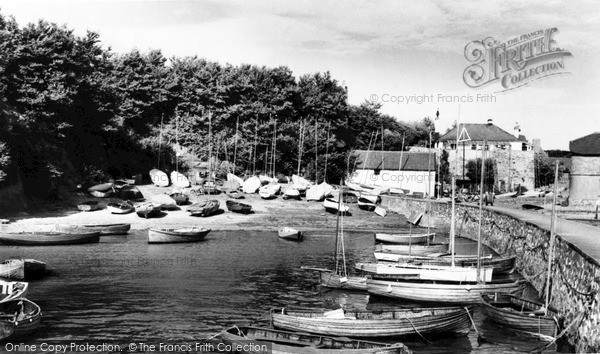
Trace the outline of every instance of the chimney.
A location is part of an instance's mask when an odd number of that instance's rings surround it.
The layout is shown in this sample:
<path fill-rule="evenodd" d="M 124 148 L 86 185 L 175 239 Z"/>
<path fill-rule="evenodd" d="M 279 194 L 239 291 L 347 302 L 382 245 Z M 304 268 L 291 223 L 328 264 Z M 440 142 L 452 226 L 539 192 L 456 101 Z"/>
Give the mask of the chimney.
<path fill-rule="evenodd" d="M 493 125 L 493 119 L 491 118 L 490 117 L 487 121 L 487 125 Z"/>
<path fill-rule="evenodd" d="M 519 137 L 521 130 L 518 122 L 516 122 L 514 128 L 514 135 L 517 139 Z"/>

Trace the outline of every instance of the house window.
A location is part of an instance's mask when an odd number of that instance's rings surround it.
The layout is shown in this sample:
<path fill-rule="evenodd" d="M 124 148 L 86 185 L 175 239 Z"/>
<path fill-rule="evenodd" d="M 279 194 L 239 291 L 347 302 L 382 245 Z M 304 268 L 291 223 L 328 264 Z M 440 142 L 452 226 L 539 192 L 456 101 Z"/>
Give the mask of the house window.
<path fill-rule="evenodd" d="M 476 144 L 472 144 L 471 146 L 471 150 L 477 150 L 477 146 L 478 147 Z"/>
<path fill-rule="evenodd" d="M 450 144 L 450 150 L 455 150 L 456 148 L 456 144 Z"/>
<path fill-rule="evenodd" d="M 527 143 L 523 142 L 522 145 L 522 151 L 528 151 L 528 147 Z"/>

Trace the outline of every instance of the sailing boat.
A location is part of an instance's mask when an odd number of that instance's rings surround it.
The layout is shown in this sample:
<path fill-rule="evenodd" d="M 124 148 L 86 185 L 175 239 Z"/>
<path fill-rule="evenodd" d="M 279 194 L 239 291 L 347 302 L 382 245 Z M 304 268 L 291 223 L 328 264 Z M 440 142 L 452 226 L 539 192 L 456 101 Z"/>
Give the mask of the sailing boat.
<path fill-rule="evenodd" d="M 480 302 L 482 293 L 495 292 L 510 293 L 524 289 L 525 280 L 509 281 L 489 281 L 487 274 L 491 269 L 487 268 L 481 269 L 480 252 L 481 237 L 478 238 L 478 268 L 472 268 L 456 267 L 454 247 L 455 241 L 455 207 L 456 172 L 452 177 L 452 200 L 450 236 L 450 269 L 470 269 L 475 272 L 475 284 L 466 284 L 462 282 L 473 282 L 464 280 L 459 283 L 455 281 L 427 283 L 419 282 L 379 280 L 367 279 L 367 289 L 370 293 L 383 296 L 420 301 L 467 303 Z M 436 280 L 441 277 L 433 272 L 422 272 L 427 275 L 429 280 Z M 460 125 L 457 121 L 457 147 L 460 140 Z M 455 169 L 458 169 L 458 158 L 455 164 Z M 420 280 L 424 278 L 420 274 Z M 480 223 L 482 218 L 480 213 Z M 427 269 L 432 267 L 423 267 Z"/>
<path fill-rule="evenodd" d="M 176 156 L 176 170 L 171 172 L 170 177 L 173 186 L 180 189 L 190 187 L 190 183 L 187 177 L 182 174 L 178 171 L 178 158 L 180 154 L 181 149 L 179 145 L 178 135 L 179 117 L 177 115 L 176 126 L 176 143 L 177 147 Z M 186 197 L 182 193 L 178 193 L 181 198 Z M 183 203 L 187 202 L 187 199 L 183 202 Z M 181 202 L 177 204 L 182 204 Z"/>
<path fill-rule="evenodd" d="M 357 290 L 366 290 L 366 278 L 353 276 L 348 276 L 347 272 L 345 254 L 343 223 L 344 213 L 337 213 L 336 234 L 335 268 L 334 272 L 329 269 L 310 267 L 302 267 L 302 269 L 313 270 L 319 272 L 321 286 L 332 288 L 339 288 Z M 340 195 L 338 199 L 338 210 L 342 209 L 342 203 L 344 191 L 344 186 L 343 181 L 340 181 Z"/>
<path fill-rule="evenodd" d="M 212 200 L 208 199 L 210 195 L 208 192 L 206 200 L 195 203 L 189 206 L 187 209 L 191 216 L 202 216 L 204 217 L 209 216 L 215 213 L 219 210 L 220 205 L 219 201 L 214 199 Z M 211 176 L 212 172 L 210 159 L 211 161 L 212 146 L 211 142 L 212 138 L 211 115 L 210 111 L 208 116 L 209 120 L 209 154 L 208 152 L 209 167 L 208 182 L 211 182 Z"/>
<path fill-rule="evenodd" d="M 546 295 L 544 304 L 524 299 L 513 295 L 499 294 L 489 294 L 483 295 L 483 313 L 494 322 L 501 326 L 510 328 L 512 330 L 535 336 L 546 341 L 552 341 L 556 338 L 558 331 L 557 319 L 558 313 L 555 309 L 551 309 L 549 304 L 550 280 L 551 270 L 554 257 L 554 244 L 556 221 L 556 197 L 558 193 L 557 187 L 558 183 L 558 160 L 555 169 L 554 195 L 551 224 L 549 248 L 548 267 L 548 271 L 546 285 Z"/>

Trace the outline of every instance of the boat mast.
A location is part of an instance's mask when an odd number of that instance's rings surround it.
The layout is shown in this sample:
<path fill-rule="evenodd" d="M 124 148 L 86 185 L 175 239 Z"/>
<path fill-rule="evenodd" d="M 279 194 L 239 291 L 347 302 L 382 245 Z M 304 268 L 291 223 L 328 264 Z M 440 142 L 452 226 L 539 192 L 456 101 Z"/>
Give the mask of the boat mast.
<path fill-rule="evenodd" d="M 163 124 L 164 114 L 165 113 L 161 114 L 161 119 L 159 137 L 159 149 L 158 154 L 157 169 L 161 170 L 160 169 L 160 163 L 162 144 L 162 138 Z"/>
<path fill-rule="evenodd" d="M 233 169 L 233 174 L 237 173 L 236 172 L 236 162 L 237 152 L 238 136 L 239 118 L 239 114 L 236 119 L 236 130 L 235 137 L 234 150 Z"/>
<path fill-rule="evenodd" d="M 177 114 L 176 125 L 176 145 L 178 150 L 180 150 L 178 136 L 179 117 Z M 177 151 L 176 154 L 176 170 L 178 173 L 178 161 L 179 151 Z"/>
<path fill-rule="evenodd" d="M 254 145 L 253 168 L 253 175 L 257 174 L 256 173 L 256 157 L 257 143 L 257 139 L 258 121 L 258 117 L 256 117 L 255 122 L 255 137 Z"/>
<path fill-rule="evenodd" d="M 558 159 L 555 163 L 555 172 L 554 187 L 553 200 L 551 221 L 551 225 L 549 247 L 548 267 L 547 274 L 546 284 L 545 305 L 545 316 L 548 316 L 548 310 L 550 299 L 550 288 L 551 272 L 554 259 L 554 245 L 556 222 L 556 208 L 558 189 L 558 174 L 559 162 Z"/>
<path fill-rule="evenodd" d="M 399 185 L 400 189 L 402 185 L 402 179 L 403 181 L 402 175 L 403 177 L 402 168 L 403 153 L 404 147 L 405 137 L 405 133 L 403 132 L 402 142 L 400 155 L 399 168 L 400 177 L 399 180 Z"/>
<path fill-rule="evenodd" d="M 274 125 L 274 131 L 273 142 L 272 161 L 272 177 L 275 178 L 275 174 L 276 168 L 275 170 L 276 156 L 276 152 L 277 132 L 277 121 L 275 118 Z"/>
<path fill-rule="evenodd" d="M 427 221 L 427 233 L 429 234 L 430 233 L 431 223 L 431 165 L 431 155 L 432 135 L 430 130 L 429 132 L 429 136 L 428 157 L 428 167 L 427 190 L 427 196 L 428 194 L 426 209 L 428 223 Z M 427 244 L 429 244 L 429 237 L 427 237 Z"/>
<path fill-rule="evenodd" d="M 298 152 L 299 150 L 298 158 L 298 162 L 297 175 L 300 176 L 300 172 L 302 155 L 302 151 L 304 139 L 305 120 L 303 119 L 301 123 L 300 124 L 300 132 L 299 141 Z"/>
<path fill-rule="evenodd" d="M 338 211 L 336 227 L 336 244 L 335 263 L 336 261 L 335 270 L 335 274 L 341 276 L 340 282 L 345 282 L 345 278 L 347 277 L 347 273 L 345 257 L 345 251 L 343 237 L 343 232 L 342 207 L 342 203 L 344 192 L 344 184 L 343 179 L 340 182 L 340 194 L 338 200 Z M 342 258 L 340 259 L 340 254 Z"/>
<path fill-rule="evenodd" d="M 480 186 L 479 209 L 478 236 L 477 241 L 477 279 L 478 283 L 481 279 L 480 277 L 481 267 L 481 233 L 483 209 L 484 182 L 485 170 L 485 159 L 487 142 L 488 141 L 484 140 L 482 151 L 482 160 L 481 177 Z"/>
<path fill-rule="evenodd" d="M 318 129 L 318 121 L 316 117 L 315 118 L 315 184 L 318 184 L 318 139 L 317 135 Z"/>
<path fill-rule="evenodd" d="M 328 153 L 329 141 L 330 135 L 331 121 L 328 122 L 327 139 L 326 145 L 325 162 L 324 181 L 326 182 L 327 173 L 328 165 Z"/>
<path fill-rule="evenodd" d="M 378 130 L 376 130 L 374 134 L 375 134 L 373 141 L 370 140 L 367 151 L 365 160 L 363 163 L 363 165 L 365 172 L 364 184 L 367 184 L 367 178 L 368 172 L 367 167 L 370 149 L 371 149 L 371 144 L 372 142 L 374 148 L 375 146 L 375 144 L 378 133 Z M 373 137 L 373 132 L 371 136 Z"/>
<path fill-rule="evenodd" d="M 451 267 L 455 267 L 455 256 L 454 252 L 455 234 L 455 216 L 456 204 L 455 200 L 456 194 L 456 176 L 458 172 L 458 145 L 459 141 L 460 119 L 460 104 L 459 106 L 456 128 L 456 148 L 455 172 L 452 176 L 452 185 L 451 216 L 450 239 L 451 265 Z"/>
<path fill-rule="evenodd" d="M 208 171 L 209 169 L 208 178 L 208 184 L 209 186 L 208 191 L 208 195 L 210 195 L 211 189 L 212 187 L 211 182 L 212 166 L 211 162 L 212 146 L 212 134 L 211 117 L 212 113 L 210 110 L 208 113 L 209 128 L 208 130 L 209 134 L 208 155 Z"/>

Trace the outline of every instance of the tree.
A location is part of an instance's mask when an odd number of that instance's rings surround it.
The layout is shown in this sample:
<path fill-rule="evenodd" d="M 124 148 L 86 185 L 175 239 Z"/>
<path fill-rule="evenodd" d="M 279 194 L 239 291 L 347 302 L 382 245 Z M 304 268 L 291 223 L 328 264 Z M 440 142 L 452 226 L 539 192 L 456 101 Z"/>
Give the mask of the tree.
<path fill-rule="evenodd" d="M 466 176 L 472 184 L 479 186 L 481 182 L 481 177 L 482 159 L 478 158 L 475 160 L 469 160 L 466 165 Z M 484 190 L 486 191 L 491 188 L 489 187 L 494 185 L 495 165 L 494 159 L 490 158 L 485 158 L 484 184 Z"/>

